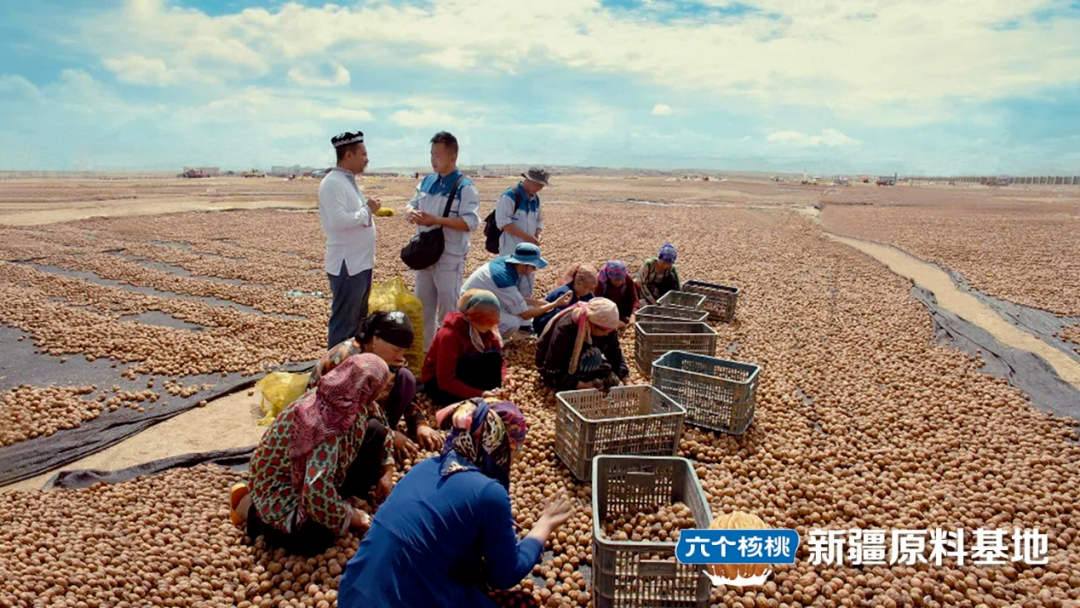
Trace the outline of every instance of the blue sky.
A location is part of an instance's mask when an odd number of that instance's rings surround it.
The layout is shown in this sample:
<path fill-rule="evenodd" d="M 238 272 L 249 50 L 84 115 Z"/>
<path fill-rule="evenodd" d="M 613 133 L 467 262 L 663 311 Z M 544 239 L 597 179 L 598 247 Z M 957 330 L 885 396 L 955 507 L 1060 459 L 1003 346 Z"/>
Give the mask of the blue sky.
<path fill-rule="evenodd" d="M 296 163 L 318 166 L 332 163 L 331 134 L 356 128 L 366 132 L 373 168 L 426 165 L 429 136 L 445 128 L 460 137 L 462 165 L 537 163 L 621 167 L 913 174 L 1077 174 L 1080 168 L 1080 3 L 1074 0 L 835 0 L 826 7 L 797 0 L 522 0 L 426 0 L 323 3 L 268 0 L 100 0 L 93 2 L 0 0 L 0 170 L 176 170 L 185 165 L 215 165 L 234 169 Z"/>

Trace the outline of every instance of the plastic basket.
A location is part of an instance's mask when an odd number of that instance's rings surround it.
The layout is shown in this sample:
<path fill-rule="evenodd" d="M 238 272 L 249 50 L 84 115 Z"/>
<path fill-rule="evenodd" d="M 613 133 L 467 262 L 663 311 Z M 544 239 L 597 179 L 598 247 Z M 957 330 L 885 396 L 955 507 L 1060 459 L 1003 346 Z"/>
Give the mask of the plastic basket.
<path fill-rule="evenodd" d="M 637 321 L 635 325 L 635 360 L 639 369 L 643 374 L 652 376 L 651 363 L 668 351 L 678 350 L 710 356 L 715 354 L 717 345 L 718 335 L 706 322 L 657 322 Z"/>
<path fill-rule="evenodd" d="M 756 392 L 760 375 L 760 366 L 672 350 L 653 362 L 653 385 L 686 409 L 687 413 L 686 423 L 704 428 L 736 435 L 743 434 L 753 420 L 756 402 Z"/>
<path fill-rule="evenodd" d="M 636 318 L 643 321 L 658 322 L 701 322 L 706 320 L 709 313 L 703 310 L 696 310 L 687 308 L 673 307 L 658 305 L 647 305 L 637 310 L 635 313 Z"/>
<path fill-rule="evenodd" d="M 732 287 L 696 281 L 687 281 L 683 286 L 684 291 L 705 296 L 703 307 L 709 314 L 709 321 L 729 323 L 733 320 L 740 289 L 736 287 Z"/>
<path fill-rule="evenodd" d="M 706 299 L 703 295 L 681 291 L 669 291 L 657 300 L 657 304 L 665 306 L 695 309 L 700 309 L 703 305 Z"/>
<path fill-rule="evenodd" d="M 613 387 L 606 397 L 597 389 L 557 392 L 555 452 L 577 478 L 586 481 L 591 480 L 592 458 L 601 454 L 673 455 L 677 453 L 686 411 L 673 400 L 650 385 Z"/>
<path fill-rule="evenodd" d="M 599 456 L 593 460 L 593 551 L 592 582 L 593 604 L 595 608 L 638 608 L 662 606 L 666 608 L 707 608 L 712 586 L 701 565 L 679 564 L 675 556 L 676 542 L 642 541 L 617 541 L 604 537 L 602 522 L 609 516 L 628 512 L 633 513 L 681 502 L 691 508 L 697 528 L 707 529 L 712 519 L 711 510 L 690 460 L 674 457 L 619 456 Z"/>

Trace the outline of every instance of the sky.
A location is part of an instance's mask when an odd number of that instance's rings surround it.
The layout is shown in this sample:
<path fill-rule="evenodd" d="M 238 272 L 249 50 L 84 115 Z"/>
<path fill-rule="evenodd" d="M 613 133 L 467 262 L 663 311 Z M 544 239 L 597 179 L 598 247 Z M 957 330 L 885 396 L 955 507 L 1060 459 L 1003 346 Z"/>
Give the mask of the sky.
<path fill-rule="evenodd" d="M 366 0 L 328 4 L 313 1 L 245 0 L 0 0 L 0 166 L 0 170 L 79 170 L 178 171 L 184 166 L 215 166 L 237 170 L 296 164 L 325 167 L 334 163 L 330 137 L 345 130 L 364 131 L 373 169 L 427 166 L 430 139 L 440 129 L 455 133 L 461 145 L 459 165 L 530 164 L 741 171 L 931 175 L 998 174 L 1019 175 L 1080 174 L 1080 0 L 742 0 Z"/>

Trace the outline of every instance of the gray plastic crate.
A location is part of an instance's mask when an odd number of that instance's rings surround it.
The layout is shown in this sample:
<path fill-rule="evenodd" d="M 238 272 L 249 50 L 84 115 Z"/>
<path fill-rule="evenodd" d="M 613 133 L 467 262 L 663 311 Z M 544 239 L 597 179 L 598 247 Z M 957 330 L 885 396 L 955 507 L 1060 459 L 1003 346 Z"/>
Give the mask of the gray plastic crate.
<path fill-rule="evenodd" d="M 635 324 L 635 360 L 640 372 L 651 377 L 653 361 L 669 351 L 678 350 L 710 356 L 715 356 L 718 338 L 718 333 L 705 322 L 665 322 L 639 321 Z"/>
<path fill-rule="evenodd" d="M 672 398 L 687 411 L 686 423 L 704 428 L 736 435 L 742 434 L 752 422 L 756 405 L 756 392 L 760 375 L 760 366 L 680 351 L 670 351 L 653 362 L 653 385 Z"/>
<path fill-rule="evenodd" d="M 708 317 L 708 311 L 658 305 L 649 305 L 636 310 L 635 315 L 636 319 L 644 321 L 657 322 L 704 322 Z"/>
<path fill-rule="evenodd" d="M 685 292 L 703 295 L 706 299 L 702 306 L 709 314 L 709 320 L 715 322 L 731 323 L 733 319 L 738 298 L 741 290 L 739 288 L 696 281 L 688 281 L 681 287 Z"/>
<path fill-rule="evenodd" d="M 673 400 L 652 386 L 614 386 L 606 397 L 597 389 L 557 392 L 555 452 L 577 479 L 585 481 L 591 479 L 592 459 L 599 454 L 677 455 L 686 411 Z"/>
<path fill-rule="evenodd" d="M 695 309 L 700 309 L 703 305 L 706 299 L 703 295 L 681 291 L 670 291 L 657 300 L 657 304 L 665 306 Z"/>
<path fill-rule="evenodd" d="M 712 520 L 711 510 L 691 461 L 677 457 L 599 456 L 593 460 L 593 553 L 592 582 L 593 604 L 595 608 L 707 608 L 712 587 L 701 565 L 679 564 L 675 556 L 676 542 L 640 541 L 618 541 L 606 538 L 603 533 L 603 521 L 610 515 L 633 513 L 681 502 L 691 508 L 698 529 L 708 528 Z"/>

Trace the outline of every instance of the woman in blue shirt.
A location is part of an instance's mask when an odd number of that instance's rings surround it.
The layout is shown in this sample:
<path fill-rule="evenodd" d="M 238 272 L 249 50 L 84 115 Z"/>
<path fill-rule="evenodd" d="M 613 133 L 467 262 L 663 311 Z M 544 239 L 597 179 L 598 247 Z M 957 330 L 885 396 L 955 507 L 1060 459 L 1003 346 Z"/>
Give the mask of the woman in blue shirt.
<path fill-rule="evenodd" d="M 339 608 L 386 606 L 438 608 L 516 606 L 536 605 L 532 597 L 524 592 L 482 591 L 482 587 L 504 590 L 519 584 L 538 562 L 547 537 L 573 514 L 570 503 L 561 498 L 549 506 L 531 532 L 519 542 L 516 536 L 508 491 L 512 456 L 524 443 L 526 427 L 524 416 L 512 402 L 489 404 L 480 399 L 460 404 L 451 414 L 453 430 L 446 442 L 441 456 L 423 461 L 403 477 L 377 512 L 369 529 L 348 565 L 339 586 Z"/>
<path fill-rule="evenodd" d="M 569 268 L 564 276 L 563 285 L 547 295 L 545 299 L 549 303 L 557 301 L 566 294 L 571 294 L 571 299 L 568 305 L 558 307 L 546 314 L 536 318 L 533 322 L 533 328 L 537 335 L 542 334 L 548 322 L 554 318 L 561 311 L 580 302 L 587 302 L 594 297 L 594 291 L 598 282 L 598 273 L 592 266 L 575 264 Z"/>

